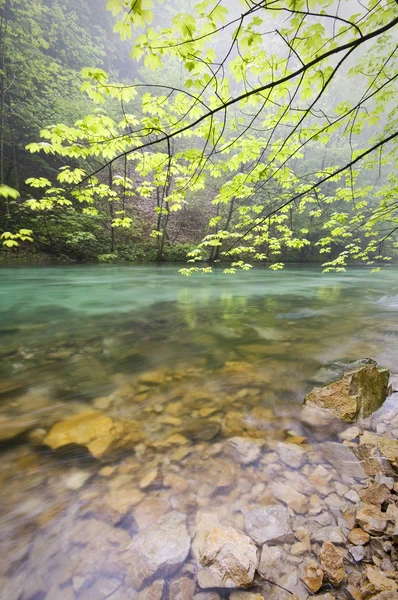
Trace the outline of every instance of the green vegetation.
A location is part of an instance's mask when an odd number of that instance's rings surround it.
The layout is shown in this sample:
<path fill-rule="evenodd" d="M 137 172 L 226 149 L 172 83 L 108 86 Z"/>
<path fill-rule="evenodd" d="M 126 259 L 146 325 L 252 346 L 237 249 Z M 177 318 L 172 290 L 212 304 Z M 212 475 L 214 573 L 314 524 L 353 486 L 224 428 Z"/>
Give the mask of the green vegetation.
<path fill-rule="evenodd" d="M 225 0 L 205 0 L 187 8 L 186 3 L 151 0 L 110 0 L 100 11 L 93 0 L 82 9 L 76 0 L 0 0 L 0 134 L 0 228 L 4 251 L 18 253 L 22 246 L 77 260 L 184 260 L 187 253 L 190 264 L 182 273 L 211 270 L 210 262 L 226 261 L 226 272 L 250 268 L 255 261 L 266 261 L 276 270 L 289 260 L 319 260 L 326 270 L 341 270 L 352 260 L 378 268 L 394 258 L 397 246 L 397 146 L 398 130 L 397 45 L 398 7 L 395 0 L 335 3 L 331 0 L 257 2 Z"/>

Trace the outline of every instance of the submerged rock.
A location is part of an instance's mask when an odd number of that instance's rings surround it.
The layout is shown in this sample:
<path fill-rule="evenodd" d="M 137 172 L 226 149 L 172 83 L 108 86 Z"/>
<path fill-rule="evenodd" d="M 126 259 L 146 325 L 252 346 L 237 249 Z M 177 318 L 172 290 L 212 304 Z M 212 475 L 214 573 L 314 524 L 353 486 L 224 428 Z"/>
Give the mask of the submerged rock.
<path fill-rule="evenodd" d="M 128 564 L 128 579 L 137 591 L 154 579 L 174 573 L 184 562 L 189 554 L 191 542 L 186 526 L 186 517 L 181 513 L 176 511 L 164 515 L 147 529 L 136 536 L 123 557 L 124 561 Z"/>
<path fill-rule="evenodd" d="M 374 362 L 345 373 L 341 379 L 322 387 L 314 388 L 306 397 L 304 402 L 308 405 L 313 405 L 329 411 L 331 415 L 347 422 L 353 422 L 357 417 L 366 418 L 381 407 L 387 395 L 389 376 L 389 370 L 378 367 Z"/>
<path fill-rule="evenodd" d="M 229 527 L 212 527 L 206 539 L 200 561 L 202 567 L 198 573 L 198 583 L 201 588 L 208 588 L 217 587 L 224 588 L 247 587 L 252 585 L 255 571 L 258 565 L 257 548 L 249 537 Z"/>
<path fill-rule="evenodd" d="M 291 528 L 289 512 L 285 507 L 277 506 L 269 506 L 267 507 L 246 508 L 242 511 L 244 515 L 246 530 L 249 536 L 258 544 L 262 544 L 267 543 L 271 544 L 282 543 L 294 543 L 294 536 Z"/>
<path fill-rule="evenodd" d="M 99 458 L 104 454 L 116 439 L 118 439 L 123 431 L 122 425 L 116 422 L 111 418 L 102 413 L 96 412 L 86 412 L 60 422 L 53 426 L 48 435 L 44 438 L 43 443 L 53 449 L 57 449 L 68 444 L 76 444 L 85 446 L 91 453 L 94 457 Z"/>
<path fill-rule="evenodd" d="M 326 458 L 332 465 L 338 473 L 360 479 L 364 479 L 367 477 L 360 461 L 349 448 L 342 444 L 335 442 L 325 442 L 320 445 L 322 451 Z"/>

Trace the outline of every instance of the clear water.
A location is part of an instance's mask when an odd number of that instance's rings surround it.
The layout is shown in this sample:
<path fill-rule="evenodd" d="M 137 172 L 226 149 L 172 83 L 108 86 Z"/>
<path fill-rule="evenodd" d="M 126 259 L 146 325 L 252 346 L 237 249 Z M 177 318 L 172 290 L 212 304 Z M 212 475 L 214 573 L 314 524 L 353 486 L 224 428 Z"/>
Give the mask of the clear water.
<path fill-rule="evenodd" d="M 265 485 L 258 462 L 244 468 L 222 450 L 224 442 L 235 435 L 262 439 L 271 453 L 273 443 L 303 434 L 308 442 L 320 435 L 299 422 L 300 404 L 307 390 L 335 375 L 344 363 L 367 356 L 396 372 L 398 343 L 398 269 L 391 269 L 375 275 L 364 269 L 353 269 L 344 274 L 321 275 L 319 268 L 296 267 L 277 273 L 261 269 L 231 276 L 220 273 L 183 278 L 174 266 L 97 266 L 0 268 L 0 483 L 0 598 L 6 600 L 60 600 L 113 598 L 120 600 L 138 597 L 114 556 L 121 554 L 117 543 L 108 540 L 107 526 L 132 538 L 169 509 L 186 513 L 191 533 L 201 510 L 214 510 L 224 523 L 235 522 L 241 500 L 258 501 L 248 491 L 248 486 Z M 115 438 L 108 451 L 94 459 L 83 445 L 71 445 L 53 451 L 43 441 L 53 425 L 91 409 L 123 422 L 131 434 L 129 443 Z M 170 580 L 183 574 L 196 582 L 194 560 L 190 558 Z M 220 469 L 231 469 L 231 481 L 220 490 L 217 485 Z M 184 479 L 186 487 L 167 483 L 171 474 Z M 80 538 L 83 525 L 87 529 L 85 542 Z M 148 486 L 144 478 L 157 474 Z M 264 488 L 257 493 L 264 499 Z"/>

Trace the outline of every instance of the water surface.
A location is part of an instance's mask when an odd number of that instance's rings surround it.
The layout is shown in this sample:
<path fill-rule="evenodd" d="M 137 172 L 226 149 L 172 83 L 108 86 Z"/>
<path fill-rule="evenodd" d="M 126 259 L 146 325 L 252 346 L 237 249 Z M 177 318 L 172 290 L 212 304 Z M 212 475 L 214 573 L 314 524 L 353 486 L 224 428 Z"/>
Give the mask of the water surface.
<path fill-rule="evenodd" d="M 322 275 L 318 268 L 298 267 L 275 273 L 261 268 L 231 276 L 219 272 L 185 278 L 172 266 L 109 266 L 0 268 L 0 439 L 1 459 L 0 574 L 3 600 L 100 600 L 113 597 L 117 600 L 139 597 L 116 559 L 123 541 L 116 534 L 133 538 L 171 509 L 186 514 L 191 534 L 204 511 L 213 512 L 221 522 L 244 528 L 240 511 L 244 503 L 273 503 L 268 483 L 278 477 L 293 480 L 295 470 L 280 462 L 273 446 L 283 440 L 305 445 L 320 436 L 333 437 L 336 432 L 319 433 L 299 422 L 300 405 L 307 390 L 336 376 L 347 362 L 367 356 L 396 372 L 398 344 L 398 270 L 390 269 L 375 275 L 364 269 L 351 269 L 347 273 Z M 117 425 L 112 431 L 113 440 L 104 454 L 93 456 L 83 442 L 52 450 L 44 440 L 54 424 L 90 412 L 112 418 Z M 237 435 L 263 441 L 261 459 L 243 465 L 224 444 Z M 188 576 L 196 586 L 195 562 L 190 556 L 184 566 L 167 581 L 171 591 L 174 577 Z M 270 588 L 267 597 L 285 599 L 283 592 Z M 298 490 L 305 485 L 298 479 L 295 484 Z M 172 597 L 165 587 L 163 598 Z"/>

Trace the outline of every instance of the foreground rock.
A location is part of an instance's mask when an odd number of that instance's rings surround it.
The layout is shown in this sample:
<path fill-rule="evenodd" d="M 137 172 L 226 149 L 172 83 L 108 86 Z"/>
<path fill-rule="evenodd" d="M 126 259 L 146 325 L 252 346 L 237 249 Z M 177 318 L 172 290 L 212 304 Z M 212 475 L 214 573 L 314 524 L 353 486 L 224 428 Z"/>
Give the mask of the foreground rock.
<path fill-rule="evenodd" d="M 224 588 L 249 587 L 253 584 L 254 574 L 258 565 L 257 548 L 249 537 L 229 527 L 213 527 L 207 536 L 200 561 L 202 568 L 198 573 L 198 582 L 202 589 L 217 587 Z"/>
<path fill-rule="evenodd" d="M 389 370 L 378 367 L 374 362 L 345 373 L 341 379 L 322 387 L 314 388 L 305 399 L 306 404 L 329 410 L 331 415 L 350 423 L 359 417 L 366 418 L 381 407 L 386 397 L 389 378 Z"/>
<path fill-rule="evenodd" d="M 137 591 L 154 579 L 172 574 L 183 564 L 189 554 L 191 542 L 186 526 L 186 519 L 182 513 L 176 511 L 165 515 L 151 525 L 148 529 L 137 535 L 124 556 L 124 560 L 128 565 L 129 580 Z"/>

